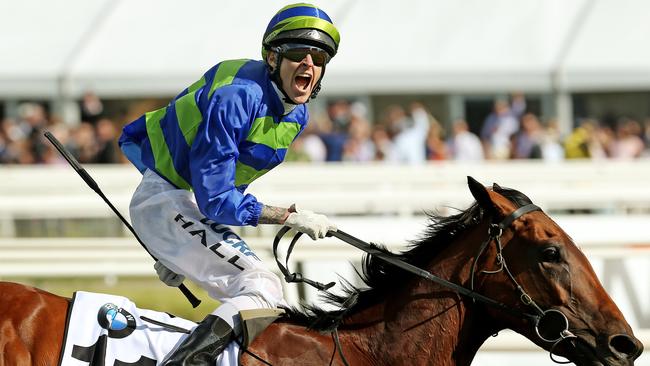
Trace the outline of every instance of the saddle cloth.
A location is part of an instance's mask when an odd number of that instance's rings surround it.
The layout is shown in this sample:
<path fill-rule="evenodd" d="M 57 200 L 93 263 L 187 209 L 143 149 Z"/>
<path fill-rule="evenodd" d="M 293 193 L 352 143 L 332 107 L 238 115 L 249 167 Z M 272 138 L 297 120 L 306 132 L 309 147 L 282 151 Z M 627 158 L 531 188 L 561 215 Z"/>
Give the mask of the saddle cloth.
<path fill-rule="evenodd" d="M 60 362 L 59 366 L 158 366 L 164 359 L 188 334 L 181 331 L 172 331 L 162 326 L 142 319 L 142 317 L 190 331 L 197 326 L 195 322 L 172 316 L 166 313 L 150 310 L 137 308 L 133 302 L 124 297 L 112 295 L 76 291 L 70 307 Z M 217 360 L 216 366 L 236 366 L 238 362 L 239 347 L 237 343 L 232 342 Z"/>

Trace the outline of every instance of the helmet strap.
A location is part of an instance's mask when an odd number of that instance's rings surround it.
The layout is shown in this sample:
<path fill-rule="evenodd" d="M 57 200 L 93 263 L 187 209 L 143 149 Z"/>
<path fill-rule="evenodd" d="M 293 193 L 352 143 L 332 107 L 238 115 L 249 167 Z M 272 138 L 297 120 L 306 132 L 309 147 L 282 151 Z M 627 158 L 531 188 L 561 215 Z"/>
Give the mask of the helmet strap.
<path fill-rule="evenodd" d="M 311 101 L 311 100 L 316 98 L 321 89 L 321 83 L 323 79 L 325 73 L 326 65 L 322 65 L 322 70 L 320 78 L 317 82 L 312 92 L 308 101 L 307 102 Z"/>
<path fill-rule="evenodd" d="M 284 89 L 281 78 L 280 73 L 280 68 L 282 63 L 283 57 L 279 47 L 275 47 L 271 50 L 276 54 L 276 64 L 275 68 L 271 68 L 267 60 L 267 64 L 271 73 L 271 79 L 277 84 L 278 88 L 284 97 L 283 102 L 290 104 L 297 105 L 287 94 Z"/>

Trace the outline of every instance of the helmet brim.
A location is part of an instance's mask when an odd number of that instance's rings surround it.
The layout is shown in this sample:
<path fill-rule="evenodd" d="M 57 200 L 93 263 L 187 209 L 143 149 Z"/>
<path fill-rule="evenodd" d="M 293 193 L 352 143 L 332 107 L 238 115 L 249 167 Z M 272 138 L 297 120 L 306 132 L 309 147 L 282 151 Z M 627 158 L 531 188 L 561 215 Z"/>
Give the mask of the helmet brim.
<path fill-rule="evenodd" d="M 337 46 L 335 41 L 326 33 L 317 29 L 295 29 L 281 32 L 275 37 L 271 43 L 264 46 L 271 47 L 275 47 L 287 43 L 300 43 L 310 45 L 324 49 L 325 51 L 329 53 L 330 57 L 334 57 L 337 51 Z"/>

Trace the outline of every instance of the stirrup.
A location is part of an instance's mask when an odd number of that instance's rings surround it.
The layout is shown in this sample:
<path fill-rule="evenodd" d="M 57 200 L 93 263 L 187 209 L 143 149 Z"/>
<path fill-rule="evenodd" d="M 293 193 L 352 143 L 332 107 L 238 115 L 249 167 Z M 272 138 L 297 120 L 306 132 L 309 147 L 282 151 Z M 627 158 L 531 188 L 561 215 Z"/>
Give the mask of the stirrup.
<path fill-rule="evenodd" d="M 215 315 L 210 314 L 202 321 L 198 325 L 166 359 L 162 364 L 166 366 L 203 366 L 213 364 L 218 356 L 223 351 L 233 338 L 234 334 L 233 330 L 226 321 Z"/>
<path fill-rule="evenodd" d="M 248 347 L 258 335 L 272 323 L 279 318 L 286 312 L 282 309 L 275 308 L 273 309 L 262 308 L 258 309 L 243 310 L 239 312 L 242 321 L 243 337 L 243 341 L 244 347 Z"/>

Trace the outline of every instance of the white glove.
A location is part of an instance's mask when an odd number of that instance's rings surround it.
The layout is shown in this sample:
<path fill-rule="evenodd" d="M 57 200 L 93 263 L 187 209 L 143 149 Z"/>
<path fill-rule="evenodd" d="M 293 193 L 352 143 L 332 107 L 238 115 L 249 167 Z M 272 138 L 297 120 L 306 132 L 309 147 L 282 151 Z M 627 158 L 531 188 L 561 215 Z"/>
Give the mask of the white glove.
<path fill-rule="evenodd" d="M 160 280 L 168 286 L 173 287 L 177 287 L 181 285 L 185 278 L 185 276 L 174 272 L 165 266 L 159 261 L 156 261 L 154 267 L 158 275 Z"/>
<path fill-rule="evenodd" d="M 284 224 L 300 232 L 302 232 L 310 236 L 314 240 L 325 237 L 328 231 L 336 231 L 337 227 L 332 223 L 329 220 L 325 215 L 319 214 L 307 210 L 303 210 L 290 213 Z"/>

